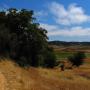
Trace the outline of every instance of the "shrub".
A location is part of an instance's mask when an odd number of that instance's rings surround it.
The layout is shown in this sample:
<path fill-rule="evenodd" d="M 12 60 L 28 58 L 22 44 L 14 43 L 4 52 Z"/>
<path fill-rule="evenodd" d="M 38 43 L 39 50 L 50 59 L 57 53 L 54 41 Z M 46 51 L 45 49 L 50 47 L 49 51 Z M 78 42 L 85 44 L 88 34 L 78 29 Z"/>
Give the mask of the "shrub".
<path fill-rule="evenodd" d="M 84 63 L 84 60 L 85 56 L 84 52 L 78 52 L 73 55 L 74 56 L 70 56 L 69 55 L 68 60 L 71 62 L 72 66 L 77 66 L 78 67 Z"/>

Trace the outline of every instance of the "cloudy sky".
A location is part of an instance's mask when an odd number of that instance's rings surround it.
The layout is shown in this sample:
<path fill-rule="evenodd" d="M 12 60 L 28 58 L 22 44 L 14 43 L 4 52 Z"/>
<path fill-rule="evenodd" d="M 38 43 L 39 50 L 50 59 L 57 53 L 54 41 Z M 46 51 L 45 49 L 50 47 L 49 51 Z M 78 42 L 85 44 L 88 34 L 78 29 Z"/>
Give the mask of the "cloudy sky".
<path fill-rule="evenodd" d="M 0 0 L 0 7 L 1 11 L 3 9 L 7 9 L 11 7 L 17 8 L 18 9 L 25 8 L 30 10 L 34 10 L 35 13 L 35 17 L 37 17 L 37 21 L 39 22 L 41 27 L 45 28 L 48 32 L 48 34 L 47 34 L 49 38 L 49 40 L 53 40 L 70 41 L 90 41 L 90 0 Z"/>

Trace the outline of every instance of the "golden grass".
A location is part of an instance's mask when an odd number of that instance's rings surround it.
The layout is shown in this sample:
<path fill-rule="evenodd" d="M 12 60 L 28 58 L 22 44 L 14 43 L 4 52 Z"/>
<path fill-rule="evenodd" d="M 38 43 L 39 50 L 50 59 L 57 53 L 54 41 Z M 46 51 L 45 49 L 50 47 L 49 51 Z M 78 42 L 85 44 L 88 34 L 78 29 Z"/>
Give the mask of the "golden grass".
<path fill-rule="evenodd" d="M 4 60 L 6 61 L 1 61 L 0 64 L 0 90 L 90 90 L 90 65 L 88 64 L 89 65 L 84 65 L 79 68 L 75 68 L 72 70 L 68 70 L 62 71 L 58 68 L 51 69 L 39 68 L 35 68 L 31 67 L 28 69 L 21 68 L 17 65 L 11 61 L 9 60 Z"/>
<path fill-rule="evenodd" d="M 36 69 L 38 73 L 36 76 L 37 78 L 36 77 L 36 82 L 34 83 L 36 83 L 33 88 L 33 89 L 30 90 L 90 90 L 90 82 L 89 78 L 86 77 L 90 74 L 89 71 L 90 73 L 90 69 L 87 71 L 87 68 L 85 71 L 84 67 L 86 68 L 87 66 L 83 66 L 84 71 L 83 72 L 82 67 L 71 70 L 60 71 L 60 69 L 44 69 L 40 68 Z M 85 76 L 85 75 L 82 74 L 89 74 Z M 89 72 L 87 73 L 85 72 Z"/>
<path fill-rule="evenodd" d="M 0 74 L 0 75 L 4 75 L 2 76 L 6 79 L 4 80 L 3 80 L 6 84 L 5 88 L 7 88 L 2 90 L 30 90 L 30 84 L 31 80 L 30 82 L 29 72 L 28 71 L 17 66 L 12 62 L 7 60 L 4 61 L 1 61 L 0 64 L 0 71 L 2 74 Z M 1 90 L 1 87 L 0 89 Z"/>

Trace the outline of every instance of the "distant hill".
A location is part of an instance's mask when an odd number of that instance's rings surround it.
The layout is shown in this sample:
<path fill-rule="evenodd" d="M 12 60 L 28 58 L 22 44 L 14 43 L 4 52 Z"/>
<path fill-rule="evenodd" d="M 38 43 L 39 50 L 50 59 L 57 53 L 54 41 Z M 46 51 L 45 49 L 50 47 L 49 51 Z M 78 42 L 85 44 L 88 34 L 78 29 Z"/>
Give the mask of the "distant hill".
<path fill-rule="evenodd" d="M 59 51 L 66 51 L 64 52 L 70 51 L 70 52 L 83 51 L 89 53 L 90 53 L 90 42 L 73 42 L 59 41 L 49 41 L 50 48 L 51 47 L 53 47 L 56 52 Z"/>
<path fill-rule="evenodd" d="M 90 42 L 72 42 L 60 41 L 49 41 L 50 46 L 51 45 L 53 45 L 62 46 L 60 45 L 65 46 L 70 46 L 74 45 L 77 46 L 75 45 L 86 46 L 90 46 Z"/>

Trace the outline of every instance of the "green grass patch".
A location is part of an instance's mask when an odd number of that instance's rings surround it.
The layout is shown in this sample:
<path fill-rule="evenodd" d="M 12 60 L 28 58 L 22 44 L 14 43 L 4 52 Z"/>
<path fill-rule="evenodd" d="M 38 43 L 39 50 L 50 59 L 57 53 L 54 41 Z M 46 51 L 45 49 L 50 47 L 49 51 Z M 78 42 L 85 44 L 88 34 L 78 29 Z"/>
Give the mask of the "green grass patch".
<path fill-rule="evenodd" d="M 73 55 L 75 52 L 70 52 L 62 51 L 58 52 L 60 51 L 55 51 L 55 53 L 57 60 L 64 59 L 68 58 L 68 57 Z M 90 58 L 90 53 L 85 53 L 86 57 L 86 58 Z"/>
<path fill-rule="evenodd" d="M 60 59 L 64 59 L 72 55 L 73 55 L 74 52 L 67 52 L 64 51 L 60 52 L 55 52 L 55 53 L 57 60 Z"/>

